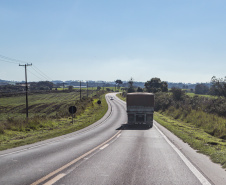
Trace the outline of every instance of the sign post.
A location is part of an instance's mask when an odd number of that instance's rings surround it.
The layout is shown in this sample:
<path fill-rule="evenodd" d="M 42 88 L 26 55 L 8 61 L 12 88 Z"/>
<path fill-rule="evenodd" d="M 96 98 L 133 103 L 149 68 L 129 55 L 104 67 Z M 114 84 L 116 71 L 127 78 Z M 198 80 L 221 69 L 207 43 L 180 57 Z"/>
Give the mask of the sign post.
<path fill-rule="evenodd" d="M 73 123 L 73 114 L 75 114 L 77 110 L 78 109 L 74 106 L 70 106 L 69 109 L 70 114 L 71 112 L 72 118 L 72 125 Z"/>

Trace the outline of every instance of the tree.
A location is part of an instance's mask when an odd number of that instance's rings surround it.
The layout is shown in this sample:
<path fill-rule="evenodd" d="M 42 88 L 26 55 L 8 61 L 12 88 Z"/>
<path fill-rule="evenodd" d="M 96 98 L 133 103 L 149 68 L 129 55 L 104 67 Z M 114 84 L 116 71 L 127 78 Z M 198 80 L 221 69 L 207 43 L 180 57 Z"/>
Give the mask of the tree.
<path fill-rule="evenodd" d="M 97 86 L 97 91 L 98 91 L 102 88 L 100 86 Z"/>
<path fill-rule="evenodd" d="M 216 78 L 214 75 L 211 80 L 211 83 L 212 85 L 210 89 L 210 93 L 213 95 L 222 96 L 226 97 L 226 77 L 223 78 L 225 79 L 221 78 Z"/>
<path fill-rule="evenodd" d="M 123 84 L 122 80 L 118 79 L 115 81 L 115 82 L 117 86 L 118 90 L 119 90 L 121 84 Z"/>
<path fill-rule="evenodd" d="M 128 82 L 129 86 L 127 93 L 128 91 L 128 93 L 135 92 L 135 90 L 133 84 L 134 82 L 132 76 L 131 78 Z"/>
<path fill-rule="evenodd" d="M 42 81 L 38 82 L 34 82 L 30 83 L 30 89 L 35 90 L 52 90 L 52 89 L 54 85 L 52 82 L 46 81 Z"/>
<path fill-rule="evenodd" d="M 140 87 L 138 87 L 137 90 L 137 92 L 143 92 L 143 89 Z"/>
<path fill-rule="evenodd" d="M 179 101 L 183 99 L 185 94 L 185 91 L 181 90 L 183 89 L 173 87 L 171 90 L 173 97 L 174 100 Z"/>
<path fill-rule="evenodd" d="M 164 81 L 161 82 L 162 86 L 161 85 L 162 92 L 168 92 L 168 83 Z"/>
<path fill-rule="evenodd" d="M 156 78 L 153 78 L 149 81 L 145 82 L 145 86 L 148 92 L 152 92 L 154 93 L 159 92 L 163 91 L 161 92 L 168 92 L 168 86 L 167 82 L 161 82 L 160 78 L 154 77 Z"/>
<path fill-rule="evenodd" d="M 71 91 L 73 90 L 73 86 L 68 86 L 68 90 Z"/>
<path fill-rule="evenodd" d="M 197 84 L 195 87 L 195 94 L 208 94 L 209 90 L 209 88 L 204 84 Z"/>

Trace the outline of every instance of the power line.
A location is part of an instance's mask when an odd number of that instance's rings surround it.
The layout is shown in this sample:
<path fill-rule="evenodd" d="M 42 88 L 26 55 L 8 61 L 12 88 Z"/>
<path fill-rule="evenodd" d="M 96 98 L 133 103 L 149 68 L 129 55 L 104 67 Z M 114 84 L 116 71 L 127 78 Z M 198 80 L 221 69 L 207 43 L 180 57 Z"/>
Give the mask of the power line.
<path fill-rule="evenodd" d="M 20 60 L 5 56 L 0 54 L 0 61 L 10 63 L 17 64 L 21 65 L 19 64 L 22 63 L 25 65 L 27 64 L 27 62 Z M 35 72 L 41 76 L 43 78 L 48 80 L 46 81 L 53 81 L 50 77 L 43 72 L 35 66 L 33 64 L 32 68 Z M 31 73 L 35 76 L 38 77 L 30 71 L 29 72 Z M 40 79 L 39 76 L 38 78 Z"/>
<path fill-rule="evenodd" d="M 53 80 L 52 79 L 39 69 L 38 70 L 37 66 L 33 65 L 33 69 L 41 75 L 47 79 Z"/>
<path fill-rule="evenodd" d="M 0 55 L 0 58 L 2 58 L 11 62 L 18 63 L 16 64 L 23 63 L 25 64 L 27 62 L 24 61 L 12 58 L 2 55 Z"/>
<path fill-rule="evenodd" d="M 48 78 L 47 77 L 43 75 L 38 71 L 34 68 L 32 66 L 32 68 L 39 76 L 45 80 L 49 81 L 48 80 Z"/>
<path fill-rule="evenodd" d="M 28 69 L 29 73 L 30 73 L 35 76 L 41 80 L 44 80 L 42 79 L 33 73 L 29 70 Z"/>
<path fill-rule="evenodd" d="M 8 61 L 0 59 L 0 61 L 9 63 L 18 64 L 20 63 L 9 61 Z"/>

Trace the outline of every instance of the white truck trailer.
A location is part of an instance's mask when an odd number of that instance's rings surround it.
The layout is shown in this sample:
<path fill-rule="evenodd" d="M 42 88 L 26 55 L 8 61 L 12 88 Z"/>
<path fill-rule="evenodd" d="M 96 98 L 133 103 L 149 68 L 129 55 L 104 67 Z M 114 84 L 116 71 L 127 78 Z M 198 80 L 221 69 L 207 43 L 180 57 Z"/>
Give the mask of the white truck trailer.
<path fill-rule="evenodd" d="M 128 92 L 126 101 L 127 103 L 127 107 L 128 123 L 129 125 L 142 124 L 148 126 L 150 129 L 153 125 L 153 121 L 154 105 L 154 94 L 150 93 L 141 93 L 135 92 L 137 93 L 129 93 Z"/>

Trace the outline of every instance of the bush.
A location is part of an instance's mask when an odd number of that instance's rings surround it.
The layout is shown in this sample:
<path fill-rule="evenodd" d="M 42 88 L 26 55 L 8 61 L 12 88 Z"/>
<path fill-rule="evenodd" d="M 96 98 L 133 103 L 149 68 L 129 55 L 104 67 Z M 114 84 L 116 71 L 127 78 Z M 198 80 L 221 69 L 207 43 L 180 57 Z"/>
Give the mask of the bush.
<path fill-rule="evenodd" d="M 202 128 L 208 133 L 214 136 L 219 137 L 223 137 L 226 133 L 226 98 L 221 98 L 215 99 L 197 96 L 192 97 L 186 96 L 180 90 L 176 89 L 174 92 L 175 94 L 164 93 L 160 92 L 155 94 L 155 111 L 161 111 L 166 114 L 176 119 L 180 119 L 186 122 L 192 123 L 198 127 Z"/>

